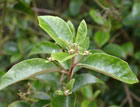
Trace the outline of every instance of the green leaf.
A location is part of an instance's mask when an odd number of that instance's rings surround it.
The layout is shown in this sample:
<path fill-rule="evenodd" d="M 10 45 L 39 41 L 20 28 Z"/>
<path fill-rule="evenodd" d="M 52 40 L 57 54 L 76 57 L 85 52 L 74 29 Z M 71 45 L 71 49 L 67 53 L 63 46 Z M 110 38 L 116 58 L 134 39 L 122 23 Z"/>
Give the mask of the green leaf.
<path fill-rule="evenodd" d="M 119 45 L 115 44 L 109 44 L 107 45 L 102 49 L 107 53 L 118 57 L 123 58 L 125 59 L 126 57 L 126 55 L 124 51 Z"/>
<path fill-rule="evenodd" d="M 90 50 L 90 53 L 94 54 L 99 53 L 104 53 L 104 51 L 97 49 L 93 49 L 95 50 Z"/>
<path fill-rule="evenodd" d="M 16 101 L 14 102 L 7 106 L 10 107 L 31 107 L 30 104 L 24 101 Z"/>
<path fill-rule="evenodd" d="M 37 76 L 35 78 L 44 82 L 52 86 L 53 87 L 58 88 L 59 86 L 59 80 L 54 73 L 48 73 L 50 74 L 45 74 Z"/>
<path fill-rule="evenodd" d="M 51 54 L 53 52 L 59 52 L 60 50 L 60 48 L 55 44 L 51 42 L 45 41 L 47 42 L 41 42 L 35 45 L 32 50 L 31 49 L 30 55 L 37 54 Z"/>
<path fill-rule="evenodd" d="M 134 46 L 133 46 L 132 42 L 129 42 L 125 43 L 121 46 L 125 52 L 126 55 L 132 55 L 134 50 Z"/>
<path fill-rule="evenodd" d="M 103 82 L 94 76 L 90 74 L 79 74 L 81 75 L 77 75 L 75 78 L 75 83 L 72 90 L 74 92 L 78 90 L 84 86 L 89 84 L 98 83 L 96 82 L 101 83 L 103 84 Z"/>
<path fill-rule="evenodd" d="M 86 37 L 84 41 L 81 45 L 81 47 L 85 50 L 87 50 L 89 47 L 90 42 L 89 37 Z"/>
<path fill-rule="evenodd" d="M 49 16 L 39 16 L 38 18 L 40 27 L 48 33 L 61 47 L 62 45 L 62 44 L 59 39 L 59 38 L 69 43 L 73 43 L 73 38 L 72 34 L 68 25 L 65 21 L 60 18 L 56 16 L 51 16 L 47 15 Z"/>
<path fill-rule="evenodd" d="M 49 94 L 48 96 L 45 92 L 39 91 L 41 92 L 37 91 L 39 92 L 36 92 L 32 95 L 30 96 L 36 99 L 43 100 L 50 100 Z"/>
<path fill-rule="evenodd" d="M 90 12 L 90 15 L 94 21 L 98 24 L 103 25 L 104 23 L 104 19 L 98 11 L 94 9 L 93 8 Z"/>
<path fill-rule="evenodd" d="M 76 55 L 77 54 L 74 54 L 70 55 L 69 53 L 59 52 L 55 53 L 52 53 L 52 57 L 53 59 L 58 61 L 59 62 L 63 62 L 70 59 Z"/>
<path fill-rule="evenodd" d="M 109 32 L 105 32 L 100 30 L 101 31 L 98 31 L 95 33 L 94 40 L 97 44 L 100 48 L 101 47 L 106 43 L 107 43 L 110 38 L 110 36 Z"/>
<path fill-rule="evenodd" d="M 83 87 L 82 86 L 81 91 L 83 96 L 87 99 L 88 99 L 92 98 L 93 94 L 92 90 L 93 92 L 93 90 L 91 86 L 92 85 L 87 85 Z"/>
<path fill-rule="evenodd" d="M 71 21 L 68 21 L 67 23 L 69 27 L 72 34 L 73 38 L 75 38 L 75 30 L 74 26 Z"/>
<path fill-rule="evenodd" d="M 96 53 L 98 54 L 93 54 L 86 57 L 84 61 L 80 64 L 78 65 L 82 65 L 81 66 L 89 69 L 94 70 L 108 76 L 121 81 L 129 84 L 137 83 L 138 81 L 138 80 L 135 75 L 131 70 L 127 63 L 124 61 L 116 57 L 102 53 Z"/>
<path fill-rule="evenodd" d="M 133 6 L 132 12 L 132 16 L 135 16 L 133 17 L 140 15 L 140 2 L 135 2 Z"/>
<path fill-rule="evenodd" d="M 51 103 L 51 107 L 61 107 L 59 106 L 64 107 L 75 107 L 75 96 L 74 95 L 71 95 L 67 96 L 56 96 L 56 97 L 52 99 Z"/>
<path fill-rule="evenodd" d="M 139 61 L 140 63 L 140 51 L 137 51 L 134 55 L 135 59 Z"/>
<path fill-rule="evenodd" d="M 76 37 L 76 42 L 79 46 L 83 45 L 84 42 L 86 38 L 87 32 L 87 26 L 85 21 L 83 20 L 82 20 L 78 28 L 77 34 Z"/>
<path fill-rule="evenodd" d="M 44 59 L 36 58 L 32 59 L 31 59 L 23 61 L 15 65 L 1 78 L 0 83 L 0 90 L 6 87 L 19 81 L 23 80 L 39 75 L 51 72 L 54 72 L 59 70 L 57 66 L 55 64 Z"/>
<path fill-rule="evenodd" d="M 38 101 L 34 103 L 33 103 L 31 107 L 45 107 L 45 105 L 49 104 L 49 101 L 44 100 L 40 100 Z"/>
<path fill-rule="evenodd" d="M 71 79 L 69 83 L 68 84 L 68 89 L 71 90 L 72 90 L 73 86 L 75 82 L 75 79 Z"/>

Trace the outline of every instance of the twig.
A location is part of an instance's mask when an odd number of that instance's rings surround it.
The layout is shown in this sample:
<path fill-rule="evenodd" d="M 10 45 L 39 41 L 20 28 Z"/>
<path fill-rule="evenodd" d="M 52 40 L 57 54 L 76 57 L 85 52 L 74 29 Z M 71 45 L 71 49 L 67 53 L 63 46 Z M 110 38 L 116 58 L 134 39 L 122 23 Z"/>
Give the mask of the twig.
<path fill-rule="evenodd" d="M 139 102 L 140 102 L 140 98 L 134 94 L 134 93 L 130 91 L 131 96 L 136 100 Z"/>
<path fill-rule="evenodd" d="M 127 98 L 125 98 L 120 105 L 120 107 L 123 107 L 127 101 Z"/>
<path fill-rule="evenodd" d="M 130 106 L 131 107 L 133 107 L 133 101 L 131 97 L 129 89 L 127 85 L 125 84 L 123 85 L 126 93 L 126 97 Z"/>

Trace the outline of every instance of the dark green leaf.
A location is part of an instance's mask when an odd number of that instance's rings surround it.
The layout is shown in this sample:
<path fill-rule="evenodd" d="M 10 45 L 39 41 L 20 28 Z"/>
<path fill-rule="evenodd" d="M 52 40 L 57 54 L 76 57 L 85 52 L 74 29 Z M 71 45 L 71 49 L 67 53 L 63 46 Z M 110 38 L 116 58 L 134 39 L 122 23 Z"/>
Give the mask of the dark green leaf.
<path fill-rule="evenodd" d="M 32 50 L 31 49 L 30 55 L 37 54 L 47 54 L 45 53 L 50 54 L 53 52 L 59 52 L 60 50 L 60 48 L 55 44 L 51 42 L 47 42 L 49 41 L 45 42 L 41 42 L 35 45 Z"/>
<path fill-rule="evenodd" d="M 78 64 L 86 68 L 94 70 L 103 74 L 109 76 L 113 78 L 129 84 L 133 84 L 138 82 L 138 80 L 135 75 L 131 70 L 127 63 L 124 61 L 116 57 L 102 53 L 98 53 L 96 54 L 90 55 L 86 58 L 85 59 L 81 64 Z"/>
<path fill-rule="evenodd" d="M 121 58 L 126 58 L 126 55 L 124 51 L 119 45 L 115 44 L 109 44 L 103 48 L 104 51 L 109 54 L 120 57 Z"/>
<path fill-rule="evenodd" d="M 49 104 L 50 101 L 42 100 L 40 100 L 38 101 L 34 103 L 33 103 L 31 107 L 45 107 L 45 105 Z"/>
<path fill-rule="evenodd" d="M 12 103 L 7 107 L 30 107 L 30 104 L 24 101 L 16 101 Z"/>
<path fill-rule="evenodd" d="M 54 72 L 59 70 L 57 66 L 55 64 L 44 59 L 36 58 L 32 59 L 31 59 L 23 61 L 15 65 L 1 78 L 0 83 L 0 90 L 10 85 L 22 80 L 28 79 L 28 78 L 43 74 L 51 72 Z"/>
<path fill-rule="evenodd" d="M 75 82 L 74 86 L 72 90 L 74 92 L 78 90 L 84 86 L 89 84 L 98 83 L 103 83 L 103 82 L 94 76 L 90 74 L 79 74 L 81 75 L 77 75 L 75 78 Z"/>
<path fill-rule="evenodd" d="M 51 103 L 51 107 L 61 107 L 59 106 L 64 107 L 75 107 L 75 96 L 74 95 L 70 95 L 68 96 L 58 96 L 52 99 Z"/>
<path fill-rule="evenodd" d="M 58 88 L 59 84 L 59 80 L 54 73 L 48 73 L 50 74 L 45 74 L 37 76 L 35 78 L 44 82 L 52 86 L 53 87 Z"/>

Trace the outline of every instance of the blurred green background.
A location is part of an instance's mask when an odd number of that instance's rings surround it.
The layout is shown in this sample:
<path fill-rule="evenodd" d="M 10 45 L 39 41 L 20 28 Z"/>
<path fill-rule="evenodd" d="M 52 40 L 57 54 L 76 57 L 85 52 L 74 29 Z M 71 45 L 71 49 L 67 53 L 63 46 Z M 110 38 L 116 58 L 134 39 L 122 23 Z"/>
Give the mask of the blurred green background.
<path fill-rule="evenodd" d="M 48 34 L 43 31 L 38 25 L 37 16 L 42 15 L 51 15 L 58 16 L 66 20 L 71 20 L 74 24 L 76 28 L 82 19 L 85 19 L 88 27 L 88 35 L 90 38 L 90 49 L 101 49 L 110 54 L 121 58 L 128 62 L 131 68 L 140 80 L 140 0 L 0 0 L 0 78 L 12 66 L 17 63 L 30 57 L 28 55 L 33 46 L 41 41 L 46 41 L 50 40 L 52 41 Z M 87 107 L 85 103 L 90 103 L 92 96 L 96 107 L 139 107 L 140 101 L 140 84 L 128 85 L 124 85 L 123 83 L 97 73 L 94 74 L 96 75 L 106 83 L 106 87 L 100 86 L 97 84 L 84 87 L 81 91 L 77 92 L 77 107 Z M 12 102 L 21 99 L 18 94 L 21 89 L 24 93 L 32 84 L 32 88 L 37 91 L 42 90 L 49 93 L 50 87 L 40 81 L 36 80 L 27 80 L 11 86 L 1 91 L 0 92 L 0 107 L 5 107 Z M 84 68 L 78 72 L 84 72 Z M 45 57 L 42 55 L 38 55 L 38 57 Z M 32 102 L 34 102 L 27 99 L 23 99 Z M 30 82 L 30 84 L 27 83 Z"/>

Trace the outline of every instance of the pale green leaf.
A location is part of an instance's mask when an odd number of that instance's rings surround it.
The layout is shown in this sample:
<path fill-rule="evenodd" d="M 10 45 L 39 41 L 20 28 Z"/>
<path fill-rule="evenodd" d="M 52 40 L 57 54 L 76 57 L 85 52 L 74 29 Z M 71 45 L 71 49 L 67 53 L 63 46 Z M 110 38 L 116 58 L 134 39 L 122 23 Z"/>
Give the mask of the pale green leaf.
<path fill-rule="evenodd" d="M 73 38 L 75 38 L 75 29 L 73 23 L 70 21 L 67 22 L 67 23 L 69 27 L 72 34 Z"/>
<path fill-rule="evenodd" d="M 69 43 L 73 43 L 73 38 L 72 34 L 68 25 L 65 21 L 60 18 L 56 16 L 51 16 L 47 15 L 49 16 L 39 16 L 38 18 L 40 27 L 48 33 L 59 45 L 62 45 L 62 42 L 61 44 L 59 39 L 58 41 L 59 38 Z"/>
<path fill-rule="evenodd" d="M 35 45 L 32 49 L 30 53 L 30 55 L 37 54 L 51 54 L 53 52 L 59 52 L 60 50 L 60 48 L 55 44 L 51 42 L 45 41 L 43 42 L 41 42 Z"/>
<path fill-rule="evenodd" d="M 62 52 L 58 52 L 56 53 L 52 53 L 52 57 L 53 59 L 58 61 L 59 62 L 63 62 L 70 59 L 76 55 L 76 54 L 69 55 L 71 54 L 63 52 Z"/>
<path fill-rule="evenodd" d="M 68 84 L 68 89 L 71 90 L 72 90 L 73 86 L 75 82 L 75 79 L 71 79 Z"/>
<path fill-rule="evenodd" d="M 85 21 L 83 20 L 82 20 L 78 28 L 77 34 L 76 37 L 76 43 L 80 45 L 79 46 L 83 45 L 84 42 L 86 38 L 87 34 L 87 26 Z"/>
<path fill-rule="evenodd" d="M 103 25 L 104 23 L 104 19 L 98 11 L 94 9 L 93 8 L 90 12 L 90 15 L 94 21 L 98 24 Z"/>
<path fill-rule="evenodd" d="M 86 57 L 84 61 L 80 64 L 78 65 L 81 65 L 83 67 L 96 71 L 108 76 L 121 81 L 129 84 L 133 84 L 138 82 L 138 80 L 135 75 L 131 70 L 127 63 L 119 58 L 109 55 L 102 53 L 96 53 L 98 54 L 93 54 Z"/>
<path fill-rule="evenodd" d="M 110 36 L 109 32 L 99 31 L 97 31 L 94 36 L 94 40 L 97 44 L 100 48 L 101 47 L 106 43 L 107 43 L 110 38 Z"/>
<path fill-rule="evenodd" d="M 31 59 L 23 61 L 15 65 L 1 78 L 0 83 L 0 90 L 10 85 L 22 80 L 28 79 L 28 78 L 43 74 L 53 72 L 60 70 L 59 69 L 55 64 L 44 59 L 36 58 L 32 59 Z"/>
<path fill-rule="evenodd" d="M 121 47 L 122 47 L 126 54 L 127 55 L 132 55 L 134 50 L 134 46 L 133 46 L 132 42 L 126 42 L 128 43 L 124 43 Z"/>

